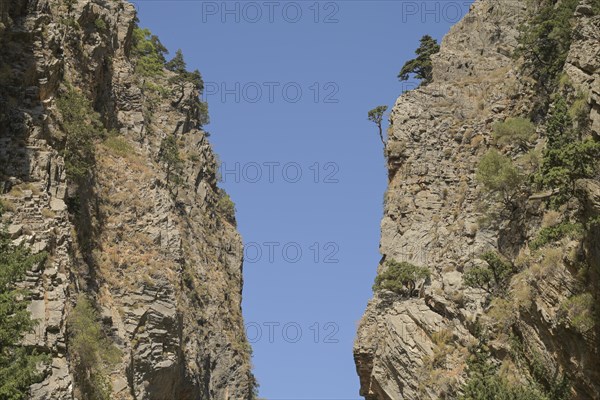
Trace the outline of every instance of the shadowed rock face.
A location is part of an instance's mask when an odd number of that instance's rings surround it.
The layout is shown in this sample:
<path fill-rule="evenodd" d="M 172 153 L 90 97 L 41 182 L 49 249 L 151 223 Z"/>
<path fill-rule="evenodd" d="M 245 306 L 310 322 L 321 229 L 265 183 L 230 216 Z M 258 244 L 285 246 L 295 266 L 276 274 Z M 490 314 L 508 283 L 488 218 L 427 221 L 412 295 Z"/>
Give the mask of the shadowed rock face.
<path fill-rule="evenodd" d="M 111 399 L 252 399 L 255 384 L 241 314 L 242 269 L 242 245 L 231 216 L 217 204 L 222 194 L 217 187 L 217 160 L 197 120 L 198 114 L 193 105 L 199 91 L 192 85 L 174 86 L 170 70 L 152 80 L 166 90 L 164 96 L 155 95 L 135 73 L 130 54 L 132 32 L 135 25 L 135 8 L 125 1 L 76 0 L 69 12 L 64 0 L 41 0 L 33 1 L 0 1 L 0 194 L 5 203 L 12 205 L 6 214 L 14 241 L 27 243 L 35 252 L 47 251 L 51 257 L 46 265 L 30 272 L 24 284 L 32 293 L 31 314 L 39 323 L 34 332 L 26 337 L 26 343 L 52 355 L 44 380 L 31 388 L 31 399 L 79 399 L 69 347 L 67 320 L 79 294 L 84 293 L 95 301 L 107 336 L 122 351 L 122 358 L 108 375 L 112 385 Z M 88 97 L 106 127 L 117 133 L 125 152 L 99 137 L 95 144 L 95 167 L 88 182 L 77 186 L 66 180 L 65 162 L 60 153 L 65 133 L 55 100 L 69 85 Z M 176 135 L 183 164 L 181 183 L 174 187 L 167 182 L 165 165 L 158 161 L 162 140 L 168 135 Z"/>
<path fill-rule="evenodd" d="M 418 298 L 405 299 L 386 291 L 374 293 L 360 324 L 354 348 L 354 357 L 361 385 L 360 394 L 368 400 L 426 399 L 455 398 L 466 379 L 468 348 L 477 342 L 475 325 L 488 324 L 497 328 L 490 313 L 488 294 L 464 286 L 462 276 L 465 270 L 482 262 L 477 256 L 488 250 L 495 250 L 514 260 L 539 229 L 544 207 L 543 201 L 525 202 L 519 215 L 490 225 L 482 225 L 481 218 L 496 205 L 481 200 L 480 189 L 475 174 L 479 160 L 492 143 L 492 124 L 510 117 L 529 115 L 533 95 L 531 81 L 520 73 L 520 62 L 511 56 L 517 45 L 518 27 L 527 17 L 526 2 L 482 0 L 474 3 L 469 12 L 444 38 L 440 53 L 433 57 L 433 83 L 406 93 L 397 100 L 390 117 L 389 141 L 386 146 L 389 180 L 381 229 L 379 274 L 384 270 L 386 260 L 406 261 L 428 267 L 432 274 L 430 283 L 425 284 Z M 576 289 L 576 272 L 566 254 L 574 250 L 590 263 L 598 265 L 597 239 L 561 243 L 563 257 L 553 270 L 540 275 L 530 266 L 513 278 L 510 287 L 510 318 L 504 331 L 494 332 L 489 344 L 493 358 L 502 363 L 509 363 L 508 333 L 519 337 L 530 355 L 535 354 L 553 371 L 564 373 L 571 382 L 575 399 L 600 399 L 600 362 L 596 334 L 582 335 L 560 319 L 560 306 Z M 600 17 L 593 17 L 580 6 L 577 13 L 576 35 L 565 69 L 575 87 L 587 90 L 593 132 L 599 134 L 600 74 Z M 597 181 L 579 184 L 590 215 L 598 215 Z M 516 375 L 529 376 L 529 372 L 513 365 Z M 536 145 L 540 150 L 544 144 L 541 138 Z"/>

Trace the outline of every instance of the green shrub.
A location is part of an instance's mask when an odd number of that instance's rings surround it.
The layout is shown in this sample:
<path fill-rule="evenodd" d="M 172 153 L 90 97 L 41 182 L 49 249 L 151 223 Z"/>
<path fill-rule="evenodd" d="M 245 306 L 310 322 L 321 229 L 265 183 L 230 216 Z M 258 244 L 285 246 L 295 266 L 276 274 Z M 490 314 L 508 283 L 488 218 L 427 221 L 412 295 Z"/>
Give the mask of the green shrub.
<path fill-rule="evenodd" d="M 104 141 L 104 145 L 109 149 L 115 154 L 119 156 L 124 158 L 129 156 L 135 151 L 131 145 L 125 138 L 118 136 L 110 136 Z"/>
<path fill-rule="evenodd" d="M 28 393 L 29 386 L 39 381 L 43 378 L 37 366 L 41 363 L 46 363 L 48 358 L 38 354 L 33 349 L 23 346 L 21 342 L 24 335 L 32 330 L 36 324 L 31 318 L 27 309 L 28 303 L 26 293 L 17 287 L 17 283 L 25 277 L 26 272 L 34 266 L 44 262 L 47 255 L 44 253 L 36 255 L 32 255 L 29 250 L 22 246 L 14 246 L 4 227 L 0 227 L 0 398 L 4 399 L 19 400 L 29 398 Z"/>
<path fill-rule="evenodd" d="M 62 127 L 65 134 L 64 145 L 61 152 L 65 160 L 65 167 L 68 178 L 76 182 L 80 182 L 89 177 L 95 163 L 94 158 L 94 140 L 101 139 L 106 133 L 98 114 L 93 109 L 89 100 L 81 93 L 72 87 L 68 87 L 66 91 L 57 97 L 57 106 L 62 118 Z"/>
<path fill-rule="evenodd" d="M 588 126 L 590 111 L 590 106 L 587 101 L 586 96 L 579 94 L 577 98 L 569 108 L 569 116 L 571 120 L 577 123 L 577 128 L 580 130 L 584 129 Z"/>
<path fill-rule="evenodd" d="M 94 400 L 110 400 L 111 387 L 106 371 L 120 359 L 121 353 L 104 334 L 97 312 L 89 300 L 84 296 L 80 294 L 75 307 L 68 318 L 68 326 L 70 334 L 69 347 L 70 354 L 76 365 L 74 369 L 76 382 L 83 398 Z"/>
<path fill-rule="evenodd" d="M 203 101 L 199 101 L 198 106 L 198 118 L 200 126 L 201 127 L 210 123 L 210 119 L 209 112 L 208 103 Z"/>
<path fill-rule="evenodd" d="M 458 399 L 463 400 L 559 400 L 548 396 L 539 388 L 537 384 L 530 382 L 524 384 L 512 383 L 499 374 L 499 367 L 491 362 L 491 355 L 486 351 L 478 350 L 472 355 L 468 361 L 468 380 L 462 389 L 463 395 Z"/>
<path fill-rule="evenodd" d="M 235 207 L 235 203 L 231 199 L 229 195 L 223 191 L 221 191 L 217 206 L 220 212 L 223 213 L 228 220 L 233 221 L 235 220 L 235 214 L 236 210 Z"/>
<path fill-rule="evenodd" d="M 183 161 L 180 155 L 177 140 L 175 135 L 168 135 L 162 142 L 159 154 L 159 160 L 165 163 L 167 176 L 166 175 L 167 186 L 171 183 L 177 185 L 181 183 L 181 175 L 183 171 Z"/>
<path fill-rule="evenodd" d="M 392 291 L 398 294 L 405 295 L 408 297 L 414 296 L 414 291 L 419 280 L 424 280 L 430 277 L 430 272 L 428 268 L 416 266 L 407 262 L 398 262 L 394 260 L 391 260 L 386 263 L 386 270 L 377 276 L 373 288 L 374 291 L 378 291 L 383 289 Z"/>
<path fill-rule="evenodd" d="M 523 118 L 508 118 L 503 122 L 499 122 L 494 125 L 494 137 L 498 142 L 499 144 L 506 145 L 515 144 L 526 151 L 527 145 L 534 137 L 536 129 L 534 124 L 530 120 Z"/>
<path fill-rule="evenodd" d="M 135 72 L 142 77 L 153 77 L 162 75 L 165 62 L 165 55 L 167 50 L 160 41 L 157 36 L 153 35 L 149 29 L 143 29 L 136 27 L 133 32 L 131 55 L 135 58 L 136 62 Z"/>
<path fill-rule="evenodd" d="M 574 238 L 581 236 L 583 234 L 584 228 L 582 224 L 570 222 L 563 222 L 554 226 L 548 227 L 541 229 L 534 240 L 529 245 L 532 250 L 536 250 L 550 243 L 558 241 L 567 236 Z"/>
<path fill-rule="evenodd" d="M 97 18 L 94 22 L 95 27 L 100 31 L 102 32 L 106 31 L 108 27 L 105 21 L 101 18 Z"/>
<path fill-rule="evenodd" d="M 495 195 L 499 195 L 504 203 L 508 206 L 512 204 L 514 198 L 517 194 L 520 187 L 524 180 L 523 176 L 508 157 L 502 155 L 496 150 L 492 149 L 482 157 L 477 170 L 476 176 L 478 181 L 482 183 L 489 192 Z"/>
<path fill-rule="evenodd" d="M 487 267 L 482 267 L 476 266 L 466 271 L 463 275 L 464 284 L 470 287 L 482 289 L 492 294 L 505 289 L 511 276 L 515 272 L 512 264 L 504 260 L 495 252 L 490 251 L 483 254 L 480 258 L 487 263 Z"/>
<path fill-rule="evenodd" d="M 593 295 L 590 293 L 584 293 L 582 294 L 576 295 L 564 301 L 561 305 L 560 309 L 562 314 L 568 319 L 575 329 L 581 333 L 585 333 L 590 331 L 596 326 L 596 321 L 594 309 L 595 303 Z"/>

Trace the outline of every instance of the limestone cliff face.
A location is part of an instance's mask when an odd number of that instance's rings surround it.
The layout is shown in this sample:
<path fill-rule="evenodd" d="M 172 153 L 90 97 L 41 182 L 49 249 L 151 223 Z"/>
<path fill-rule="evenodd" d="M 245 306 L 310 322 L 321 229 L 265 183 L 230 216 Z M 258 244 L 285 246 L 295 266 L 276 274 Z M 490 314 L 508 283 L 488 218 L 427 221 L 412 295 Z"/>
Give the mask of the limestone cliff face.
<path fill-rule="evenodd" d="M 543 201 L 525 197 L 520 215 L 490 224 L 481 221 L 496 205 L 482 200 L 480 183 L 474 178 L 478 162 L 492 143 L 492 124 L 510 117 L 527 115 L 531 110 L 532 82 L 521 74 L 521 64 L 512 55 L 517 46 L 518 28 L 532 10 L 526 9 L 528 3 L 505 0 L 481 0 L 474 3 L 469 12 L 446 36 L 434 61 L 434 83 L 403 94 L 397 101 L 390 116 L 389 140 L 386 146 L 389 176 L 381 233 L 379 274 L 384 270 L 386 260 L 406 261 L 430 268 L 432 275 L 422 286 L 418 297 L 407 299 L 386 291 L 377 292 L 369 303 L 358 330 L 354 354 L 362 395 L 369 400 L 457 398 L 467 377 L 468 349 L 477 342 L 477 332 L 483 326 L 491 332 L 489 345 L 492 355 L 506 371 L 513 371 L 515 382 L 530 376 L 528 369 L 511 361 L 510 337 L 519 337 L 527 357 L 541 359 L 549 372 L 567 375 L 575 399 L 600 399 L 600 360 L 596 333 L 580 334 L 560 316 L 560 306 L 577 288 L 573 257 L 598 265 L 597 237 L 563 242 L 553 269 L 541 270 L 533 258 L 527 244 L 537 233 L 546 209 Z M 600 20 L 583 1 L 576 13 L 576 32 L 565 70 L 576 88 L 585 90 L 591 110 L 589 116 L 594 134 L 599 134 Z M 477 256 L 494 249 L 521 266 L 520 272 L 512 278 L 509 296 L 502 313 L 484 292 L 464 286 L 462 276 L 464 271 L 482 262 Z M 580 182 L 583 202 L 562 210 L 563 215 L 583 209 L 590 215 L 598 215 L 598 181 Z M 506 149 L 514 160 L 521 156 L 518 149 Z M 544 140 L 538 139 L 536 148 L 543 148 Z"/>
<path fill-rule="evenodd" d="M 98 308 L 105 334 L 121 351 L 122 356 L 110 372 L 111 399 L 252 399 L 255 386 L 241 313 L 242 267 L 241 240 L 230 211 L 219 204 L 224 195 L 217 185 L 216 160 L 193 105 L 199 91 L 192 85 L 177 86 L 172 82 L 173 72 L 165 71 L 151 83 L 167 88 L 161 96 L 152 93 L 135 72 L 130 54 L 135 15 L 133 5 L 121 0 L 13 0 L 0 2 L 0 70 L 2 89 L 0 96 L 0 192 L 13 240 L 28 244 L 35 252 L 48 251 L 49 259 L 45 266 L 29 273 L 25 285 L 31 292 L 31 314 L 39 323 L 35 332 L 26 337 L 26 343 L 52 356 L 43 381 L 31 388 L 31 399 L 81 399 L 70 354 L 69 315 L 81 293 L 87 295 Z M 76 185 L 67 179 L 61 148 L 64 139 L 63 118 L 57 107 L 57 98 L 70 87 L 89 98 L 105 127 L 118 137 L 111 142 L 99 137 L 94 142 L 94 166 L 87 183 Z M 161 143 L 169 134 L 176 137 L 182 163 L 181 181 L 175 187 L 167 181 L 167 167 L 160 160 Z"/>

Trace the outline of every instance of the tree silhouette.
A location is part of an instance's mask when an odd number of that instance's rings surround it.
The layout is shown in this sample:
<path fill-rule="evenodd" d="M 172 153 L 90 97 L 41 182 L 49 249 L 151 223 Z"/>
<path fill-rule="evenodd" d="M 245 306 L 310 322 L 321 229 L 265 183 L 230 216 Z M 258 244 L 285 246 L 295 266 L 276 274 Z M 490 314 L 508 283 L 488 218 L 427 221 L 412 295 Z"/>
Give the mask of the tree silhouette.
<path fill-rule="evenodd" d="M 402 68 L 398 76 L 399 80 L 404 81 L 409 80 L 410 74 L 414 74 L 416 78 L 421 80 L 421 84 L 425 85 L 431 82 L 433 78 L 432 69 L 431 56 L 439 52 L 440 47 L 436 40 L 429 35 L 425 35 L 420 40 L 420 45 L 415 52 L 417 57 L 406 62 Z"/>
<path fill-rule="evenodd" d="M 368 119 L 376 124 L 379 130 L 379 134 L 381 142 L 385 147 L 385 142 L 383 136 L 382 125 L 383 117 L 388 108 L 388 107 L 384 105 L 382 106 L 378 106 L 368 112 Z"/>

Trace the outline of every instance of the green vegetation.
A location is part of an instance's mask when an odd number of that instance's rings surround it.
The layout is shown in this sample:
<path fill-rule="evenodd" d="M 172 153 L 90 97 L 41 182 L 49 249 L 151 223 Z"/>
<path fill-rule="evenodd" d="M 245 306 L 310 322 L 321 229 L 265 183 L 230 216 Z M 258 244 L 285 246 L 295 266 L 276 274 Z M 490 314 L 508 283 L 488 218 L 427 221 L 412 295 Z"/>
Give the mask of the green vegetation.
<path fill-rule="evenodd" d="M 383 137 L 382 125 L 383 117 L 388 108 L 385 104 L 381 106 L 378 106 L 368 112 L 368 119 L 373 122 L 377 125 L 380 139 L 383 145 L 385 146 L 385 141 Z"/>
<path fill-rule="evenodd" d="M 192 83 L 199 92 L 202 93 L 204 89 L 204 83 L 200 73 L 197 69 L 192 72 L 187 71 L 187 65 L 184 59 L 181 49 L 178 49 L 176 53 L 175 57 L 171 60 L 165 64 L 165 68 L 178 74 L 172 81 L 173 82 L 179 84 L 188 83 Z"/>
<path fill-rule="evenodd" d="M 568 114 L 571 119 L 576 125 L 576 129 L 579 131 L 586 129 L 589 123 L 590 106 L 587 101 L 587 96 L 581 93 L 577 97 L 573 103 L 569 108 Z"/>
<path fill-rule="evenodd" d="M 470 287 L 482 289 L 491 294 L 494 294 L 504 290 L 508 283 L 510 278 L 514 272 L 513 266 L 509 262 L 504 260 L 495 252 L 490 251 L 483 254 L 480 258 L 487 263 L 486 267 L 476 266 L 466 271 L 463 276 L 464 283 Z"/>
<path fill-rule="evenodd" d="M 62 118 L 61 124 L 66 136 L 64 142 L 64 146 L 62 150 L 62 154 L 65 160 L 65 167 L 68 179 L 77 182 L 81 182 L 89 177 L 94 166 L 94 140 L 102 138 L 106 133 L 98 114 L 94 111 L 89 100 L 80 92 L 73 87 L 69 87 L 57 98 L 57 106 Z"/>
<path fill-rule="evenodd" d="M 173 58 L 167 62 L 165 56 L 168 52 L 157 37 L 148 30 L 136 27 L 133 34 L 131 55 L 136 64 L 135 71 L 142 78 L 155 78 L 164 75 L 165 69 L 176 73 L 167 81 L 171 84 L 176 86 L 179 92 L 179 98 L 171 103 L 173 107 L 179 107 L 186 97 L 185 88 L 192 84 L 200 96 L 204 89 L 204 83 L 199 70 L 188 71 L 182 51 L 178 50 Z M 199 96 L 195 96 L 186 101 L 185 105 L 192 120 L 198 129 L 209 123 L 208 104 L 200 100 Z M 161 85 L 144 79 L 143 87 L 150 92 L 157 94 L 161 97 L 166 97 L 171 93 Z M 151 96 L 145 100 L 149 102 L 147 110 L 146 122 L 150 120 L 153 107 Z M 191 126 L 188 122 L 185 127 Z"/>
<path fill-rule="evenodd" d="M 153 77 L 162 75 L 165 62 L 166 61 L 164 56 L 168 51 L 162 44 L 156 35 L 153 35 L 149 29 L 144 29 L 136 27 L 133 32 L 131 55 L 136 59 L 136 63 L 135 70 L 137 74 L 143 77 Z"/>
<path fill-rule="evenodd" d="M 581 236 L 584 231 L 583 225 L 579 223 L 567 222 L 562 222 L 562 223 L 552 226 L 544 228 L 539 231 L 537 236 L 529 245 L 532 250 L 536 250 L 550 243 L 558 241 L 563 238 L 568 236 L 571 237 Z"/>
<path fill-rule="evenodd" d="M 558 190 L 558 194 L 552 198 L 551 205 L 557 207 L 567 202 L 574 194 L 575 183 L 577 179 L 593 177 L 597 173 L 600 159 L 600 143 L 591 137 L 581 140 L 581 133 L 574 130 L 568 107 L 564 98 L 560 97 L 555 101 L 552 113 L 546 125 L 547 146 L 544 152 L 542 163 L 537 179 L 538 183 L 543 187 Z"/>
<path fill-rule="evenodd" d="M 179 147 L 175 135 L 168 135 L 162 142 L 159 154 L 159 159 L 166 164 L 166 170 L 167 174 L 166 178 L 168 186 L 171 183 L 177 185 L 181 183 L 181 175 L 183 171 L 183 161 L 179 153 Z"/>
<path fill-rule="evenodd" d="M 384 289 L 389 290 L 401 295 L 406 295 L 406 297 L 413 297 L 417 282 L 429 278 L 430 272 L 428 268 L 416 266 L 407 262 L 398 262 L 394 260 L 386 261 L 386 270 L 377 276 L 373 288 L 374 291 L 378 291 Z"/>
<path fill-rule="evenodd" d="M 537 82 L 537 91 L 540 97 L 537 102 L 536 111 L 543 113 L 547 107 L 549 96 L 557 87 L 573 37 L 572 20 L 575 9 L 579 2 L 578 0 L 565 0 L 561 1 L 549 0 L 534 0 L 539 3 L 539 7 L 528 23 L 523 28 L 519 39 L 520 47 L 517 55 L 522 55 L 525 60 L 524 68 Z"/>
<path fill-rule="evenodd" d="M 517 382 L 511 382 L 500 374 L 499 366 L 493 364 L 489 361 L 491 357 L 488 351 L 480 346 L 472 355 L 468 362 L 469 379 L 463 388 L 463 394 L 459 400 L 560 400 L 556 397 L 548 396 L 538 384 L 530 382 L 525 383 Z"/>
<path fill-rule="evenodd" d="M 433 79 L 433 71 L 431 59 L 431 56 L 439 52 L 440 47 L 436 40 L 429 35 L 425 35 L 420 40 L 420 45 L 415 52 L 417 57 L 406 62 L 402 68 L 398 76 L 399 80 L 404 81 L 409 80 L 410 74 L 414 74 L 414 77 L 421 80 L 421 85 L 428 85 Z"/>
<path fill-rule="evenodd" d="M 121 157 L 127 157 L 131 155 L 134 151 L 134 150 L 130 143 L 128 143 L 126 139 L 122 137 L 114 135 L 110 135 L 104 142 L 104 145 L 109 149 L 115 154 Z"/>
<path fill-rule="evenodd" d="M 108 27 L 105 21 L 101 18 L 97 18 L 94 22 L 95 27 L 100 31 L 103 32 L 107 30 L 108 28 Z"/>
<path fill-rule="evenodd" d="M 581 333 L 584 334 L 592 330 L 596 325 L 595 309 L 594 308 L 596 303 L 592 294 L 590 293 L 581 293 L 583 294 L 576 295 L 568 299 L 561 304 L 560 310 L 566 320 L 567 318 L 574 328 Z"/>
<path fill-rule="evenodd" d="M 534 137 L 536 129 L 534 124 L 530 120 L 523 118 L 508 118 L 503 122 L 499 122 L 494 125 L 494 137 L 500 145 L 507 145 L 516 144 L 520 148 L 527 151 L 528 144 Z"/>
<path fill-rule="evenodd" d="M 74 373 L 78 388 L 81 393 L 80 397 L 91 400 L 106 400 L 110 399 L 111 388 L 107 373 L 110 367 L 120 360 L 121 353 L 104 334 L 96 311 L 86 296 L 80 295 L 68 321 L 68 326 L 70 334 L 69 351 L 75 363 Z"/>
<path fill-rule="evenodd" d="M 42 377 L 37 369 L 37 365 L 47 361 L 47 357 L 38 354 L 33 350 L 20 344 L 23 336 L 34 328 L 36 322 L 31 320 L 30 314 L 27 309 L 28 302 L 26 293 L 16 287 L 16 283 L 24 278 L 26 271 L 45 261 L 46 254 L 32 255 L 29 250 L 21 246 L 14 246 L 3 227 L 0 231 L 0 399 L 20 400 L 27 398 L 28 388 L 31 384 L 40 381 Z"/>
<path fill-rule="evenodd" d="M 494 195 L 499 195 L 506 206 L 512 206 L 516 195 L 518 194 L 520 186 L 525 181 L 523 176 L 508 157 L 504 156 L 494 149 L 492 149 L 482 157 L 478 167 L 476 176 L 478 181 L 482 183 L 489 192 Z"/>
<path fill-rule="evenodd" d="M 172 104 L 175 106 L 179 106 L 185 95 L 185 86 L 191 83 L 201 96 L 204 89 L 204 83 L 200 73 L 197 69 L 191 72 L 187 71 L 187 66 L 182 51 L 179 49 L 173 59 L 169 61 L 165 64 L 165 68 L 176 73 L 176 76 L 170 78 L 169 82 L 178 86 L 179 87 L 180 95 L 179 99 Z M 199 128 L 209 123 L 208 104 L 195 97 L 189 105 L 194 112 L 199 124 Z"/>
<path fill-rule="evenodd" d="M 226 219 L 232 222 L 235 221 L 235 204 L 227 193 L 221 190 L 217 205 L 219 211 L 225 215 Z"/>

